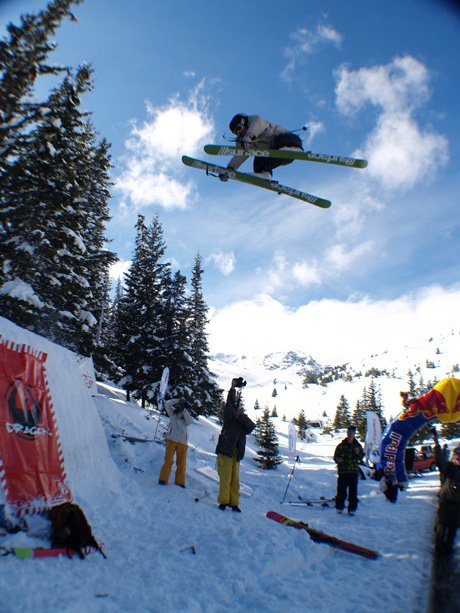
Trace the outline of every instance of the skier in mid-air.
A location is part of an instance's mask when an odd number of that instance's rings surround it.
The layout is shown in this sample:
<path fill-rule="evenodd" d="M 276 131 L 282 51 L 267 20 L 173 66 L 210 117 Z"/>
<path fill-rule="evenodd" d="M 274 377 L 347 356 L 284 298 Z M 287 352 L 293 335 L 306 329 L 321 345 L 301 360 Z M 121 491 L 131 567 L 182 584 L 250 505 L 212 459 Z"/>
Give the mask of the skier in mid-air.
<path fill-rule="evenodd" d="M 303 151 L 302 142 L 299 136 L 274 123 L 268 121 L 257 115 L 247 115 L 242 112 L 234 116 L 230 122 L 229 127 L 231 131 L 236 137 L 236 145 L 245 149 L 287 149 L 297 151 Z M 293 159 L 286 159 L 256 156 L 253 165 L 255 175 L 261 178 L 272 179 L 272 172 L 274 168 L 292 163 Z M 241 166 L 248 157 L 243 155 L 235 155 L 228 163 L 227 168 L 235 170 Z M 220 181 L 228 181 L 228 175 L 223 173 L 219 175 Z"/>

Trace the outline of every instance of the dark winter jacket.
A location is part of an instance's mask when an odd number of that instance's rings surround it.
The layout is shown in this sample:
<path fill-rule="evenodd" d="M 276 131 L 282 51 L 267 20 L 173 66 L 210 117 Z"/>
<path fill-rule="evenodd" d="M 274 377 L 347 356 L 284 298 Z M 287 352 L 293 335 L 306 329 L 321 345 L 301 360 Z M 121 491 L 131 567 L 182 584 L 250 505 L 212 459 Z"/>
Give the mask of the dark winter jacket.
<path fill-rule="evenodd" d="M 336 447 L 333 459 L 337 463 L 338 473 L 341 474 L 359 473 L 359 468 L 358 468 L 360 460 L 364 457 L 364 452 L 360 443 L 355 438 L 350 444 L 347 437 Z"/>
<path fill-rule="evenodd" d="M 232 387 L 228 392 L 227 401 L 224 409 L 223 426 L 216 449 L 216 454 L 232 457 L 236 449 L 237 451 L 236 459 L 240 461 L 243 459 L 245 451 L 246 435 L 250 433 L 255 428 L 255 424 L 242 412 L 238 413 L 240 399 L 236 392 L 235 388 Z"/>
<path fill-rule="evenodd" d="M 455 503 L 460 505 L 460 466 L 452 462 L 445 459 L 443 452 L 440 446 L 436 444 L 435 449 L 435 455 L 436 463 L 441 474 L 442 482 L 439 494 L 439 498 L 443 502 Z"/>

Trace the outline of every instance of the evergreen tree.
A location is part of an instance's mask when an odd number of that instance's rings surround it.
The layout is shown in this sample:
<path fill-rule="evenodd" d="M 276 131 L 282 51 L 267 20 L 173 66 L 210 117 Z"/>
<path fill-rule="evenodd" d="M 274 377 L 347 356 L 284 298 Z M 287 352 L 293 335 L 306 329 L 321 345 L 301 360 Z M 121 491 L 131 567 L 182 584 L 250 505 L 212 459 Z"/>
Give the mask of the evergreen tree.
<path fill-rule="evenodd" d="M 333 427 L 336 432 L 341 429 L 347 428 L 351 421 L 350 411 L 348 402 L 344 395 L 341 395 L 337 407 L 335 417 L 333 423 Z"/>
<path fill-rule="evenodd" d="M 258 399 L 256 399 L 254 405 L 254 410 L 259 410 L 261 408 L 259 403 Z"/>
<path fill-rule="evenodd" d="M 293 419 L 292 423 L 297 426 L 299 435 L 302 440 L 305 438 L 305 435 L 308 424 L 305 414 L 304 410 L 302 409 L 299 414 L 298 417 Z"/>
<path fill-rule="evenodd" d="M 94 357 L 95 366 L 99 375 L 103 378 L 108 377 L 109 380 L 117 381 L 121 379 L 123 372 L 121 366 L 123 362 L 122 356 L 123 348 L 119 346 L 117 340 L 120 336 L 119 326 L 120 322 L 120 311 L 123 293 L 121 281 L 119 278 L 115 288 L 115 295 L 113 301 L 109 305 L 102 321 L 102 329 L 100 332 L 100 344 L 96 349 Z"/>
<path fill-rule="evenodd" d="M 107 154 L 107 143 L 101 146 L 95 145 L 95 135 L 85 113 L 79 112 L 80 96 L 92 88 L 91 68 L 82 65 L 74 76 L 69 73 L 60 86 L 53 90 L 48 101 L 48 112 L 42 122 L 29 134 L 27 147 L 10 166 L 9 176 L 2 198 L 14 203 L 14 214 L 2 207 L 3 272 L 0 304 L 3 314 L 17 323 L 77 352 L 89 356 L 95 347 L 97 320 L 92 310 L 98 305 L 100 314 L 104 295 L 100 288 L 114 255 L 103 250 L 105 223 L 108 219 L 108 169 L 110 164 Z"/>
<path fill-rule="evenodd" d="M 268 409 L 265 409 L 262 417 L 257 421 L 256 428 L 257 433 L 256 434 L 259 447 L 255 461 L 258 462 L 263 469 L 272 469 L 282 463 L 282 459 L 278 452 L 279 448 L 275 428 L 270 418 Z"/>
<path fill-rule="evenodd" d="M 173 397 L 179 397 L 185 400 L 188 407 L 193 404 L 194 393 L 195 367 L 189 357 L 191 353 L 191 341 L 188 323 L 190 316 L 189 306 L 187 295 L 186 277 L 178 271 L 173 276 L 167 275 L 163 296 L 163 314 L 164 324 L 162 334 L 164 340 L 162 348 L 163 352 L 162 363 L 169 366 L 170 372 L 169 378 L 170 382 L 170 391 Z"/>
<path fill-rule="evenodd" d="M 204 300 L 202 286 L 202 276 L 201 257 L 199 252 L 195 259 L 191 283 L 191 294 L 189 300 L 189 328 L 191 345 L 190 346 L 190 356 L 194 369 L 194 380 L 193 387 L 194 393 L 191 408 L 192 415 L 208 415 L 213 413 L 222 393 L 216 381 L 215 375 L 209 371 L 208 362 L 208 355 L 209 351 L 206 330 L 207 322 L 207 306 Z"/>
<path fill-rule="evenodd" d="M 161 335 L 163 310 L 162 293 L 164 286 L 166 264 L 162 262 L 165 251 L 162 228 L 157 216 L 148 228 L 144 216 L 139 214 L 136 226 L 136 238 L 132 264 L 126 276 L 126 288 L 123 294 L 119 312 L 120 318 L 117 342 L 123 348 L 122 363 L 124 374 L 121 382 L 130 398 L 131 393 L 145 405 L 147 401 L 155 398 L 156 390 L 164 365 L 164 353 L 162 347 L 163 339 Z"/>
<path fill-rule="evenodd" d="M 365 400 L 357 400 L 355 408 L 352 417 L 353 424 L 356 426 L 357 432 L 360 438 L 364 437 L 366 429 L 366 422 L 367 424 L 366 415 Z"/>
<path fill-rule="evenodd" d="M 370 383 L 368 389 L 365 388 L 363 392 L 363 398 L 365 406 L 365 410 L 374 412 L 378 417 L 381 425 L 382 431 L 386 425 L 386 421 L 383 414 L 383 411 L 381 395 L 381 389 L 377 387 L 373 378 L 372 378 Z"/>
<path fill-rule="evenodd" d="M 7 27 L 8 37 L 0 42 L 0 193 L 3 189 L 3 180 L 8 173 L 9 162 L 21 154 L 23 143 L 27 138 L 28 127 L 32 122 L 37 122 L 46 111 L 43 104 L 32 100 L 35 81 L 39 75 L 57 74 L 66 68 L 46 65 L 46 59 L 56 46 L 50 39 L 66 16 L 76 21 L 70 10 L 70 6 L 80 4 L 81 0 L 54 0 L 43 10 L 36 15 L 23 15 L 19 26 L 9 23 Z"/>
<path fill-rule="evenodd" d="M 408 378 L 408 389 L 409 397 L 413 399 L 416 395 L 416 386 L 415 382 L 414 375 L 410 369 L 409 370 L 407 374 Z"/>
<path fill-rule="evenodd" d="M 447 439 L 460 438 L 460 422 L 456 422 L 454 423 L 441 423 L 440 430 L 442 436 Z"/>

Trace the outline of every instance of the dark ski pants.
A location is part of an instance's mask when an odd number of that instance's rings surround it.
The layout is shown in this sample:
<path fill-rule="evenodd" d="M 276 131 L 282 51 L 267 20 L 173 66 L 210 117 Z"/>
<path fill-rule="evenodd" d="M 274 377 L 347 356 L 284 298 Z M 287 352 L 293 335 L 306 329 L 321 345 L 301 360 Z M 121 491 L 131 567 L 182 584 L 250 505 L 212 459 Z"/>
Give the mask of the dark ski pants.
<path fill-rule="evenodd" d="M 339 510 L 344 510 L 345 502 L 348 496 L 348 512 L 352 512 L 356 511 L 358 503 L 357 493 L 358 485 L 358 473 L 347 473 L 343 474 L 339 474 L 337 484 L 336 507 Z"/>
<path fill-rule="evenodd" d="M 254 172 L 258 173 L 263 171 L 267 171 L 271 173 L 273 169 L 279 166 L 287 165 L 293 162 L 293 160 L 277 158 L 255 157 L 253 166 Z M 292 133 L 278 134 L 274 139 L 273 149 L 279 149 L 283 147 L 298 147 L 303 149 L 300 137 Z"/>
<path fill-rule="evenodd" d="M 447 501 L 440 501 L 436 521 L 435 528 L 436 536 L 435 540 L 436 550 L 439 552 L 451 553 L 453 550 L 457 529 L 460 525 L 460 506 L 458 503 Z"/>

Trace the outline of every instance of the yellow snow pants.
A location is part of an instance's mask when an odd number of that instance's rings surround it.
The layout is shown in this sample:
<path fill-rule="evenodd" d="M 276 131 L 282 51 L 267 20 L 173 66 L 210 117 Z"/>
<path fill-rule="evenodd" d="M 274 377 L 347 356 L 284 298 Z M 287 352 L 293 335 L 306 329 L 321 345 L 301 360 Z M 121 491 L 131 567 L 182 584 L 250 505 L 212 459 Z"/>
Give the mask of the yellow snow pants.
<path fill-rule="evenodd" d="M 175 455 L 176 453 L 176 463 L 175 484 L 180 485 L 185 485 L 186 465 L 186 457 L 188 445 L 183 443 L 180 443 L 167 439 L 166 444 L 164 463 L 161 469 L 159 480 L 162 481 L 168 482 Z"/>
<path fill-rule="evenodd" d="M 237 450 L 236 449 L 232 457 L 219 454 L 217 457 L 217 470 L 220 482 L 218 500 L 219 504 L 227 504 L 234 506 L 239 504 L 240 492 L 239 472 L 240 462 L 236 459 L 237 455 Z"/>

